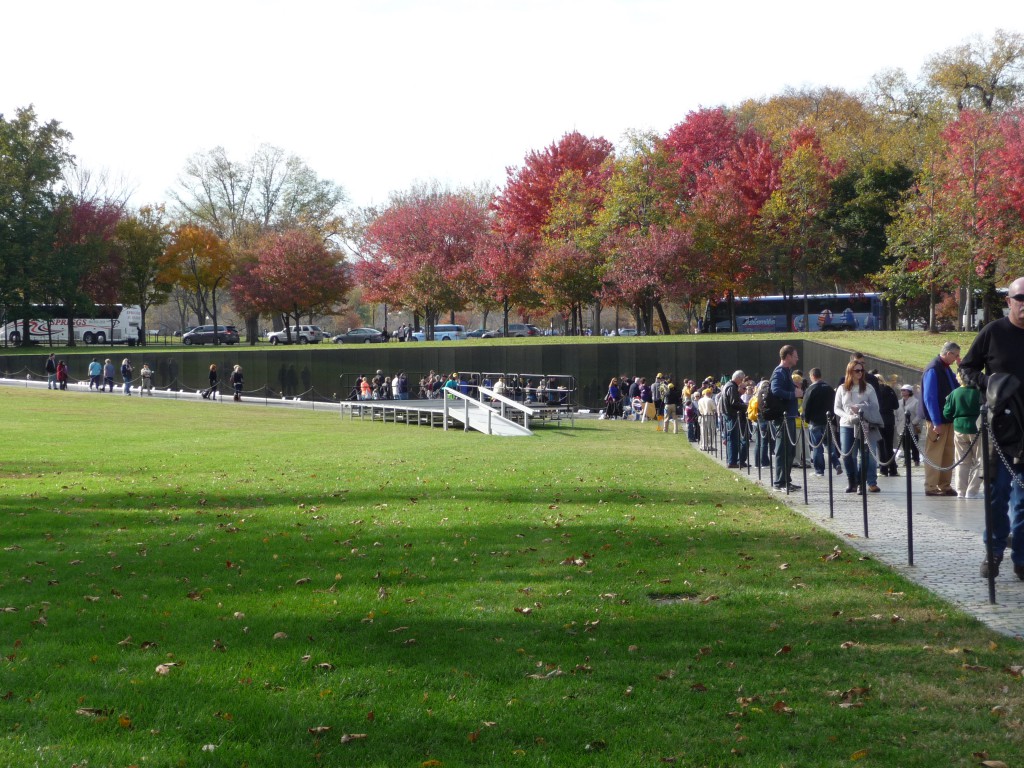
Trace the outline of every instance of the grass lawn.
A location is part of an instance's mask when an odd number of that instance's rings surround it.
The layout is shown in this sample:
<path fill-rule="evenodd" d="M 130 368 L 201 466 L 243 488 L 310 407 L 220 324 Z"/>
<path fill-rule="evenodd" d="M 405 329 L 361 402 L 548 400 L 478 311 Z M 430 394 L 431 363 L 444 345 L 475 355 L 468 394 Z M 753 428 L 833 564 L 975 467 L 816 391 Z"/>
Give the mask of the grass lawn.
<path fill-rule="evenodd" d="M 999 635 L 789 512 L 773 498 L 648 425 L 590 420 L 520 440 L 346 420 L 324 413 L 0 389 L 0 766 L 47 766 L 654 766 L 974 766 L 986 759 L 1024 765 L 1024 644 Z"/>

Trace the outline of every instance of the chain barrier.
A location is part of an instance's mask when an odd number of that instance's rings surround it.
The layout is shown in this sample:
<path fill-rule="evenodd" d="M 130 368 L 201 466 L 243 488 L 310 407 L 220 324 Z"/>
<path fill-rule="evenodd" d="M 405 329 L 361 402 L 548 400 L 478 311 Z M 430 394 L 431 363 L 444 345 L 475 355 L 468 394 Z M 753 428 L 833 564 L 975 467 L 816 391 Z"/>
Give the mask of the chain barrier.
<path fill-rule="evenodd" d="M 951 466 L 947 467 L 941 466 L 936 464 L 929 459 L 926 454 L 926 447 L 921 445 L 913 429 L 910 430 L 911 440 L 919 452 L 922 462 L 927 465 L 940 472 L 945 472 L 953 470 L 967 459 L 971 455 L 980 436 L 980 432 L 975 434 L 969 447 L 959 461 L 955 461 Z M 953 425 L 949 425 L 951 429 Z M 991 435 L 991 427 L 989 429 Z"/>

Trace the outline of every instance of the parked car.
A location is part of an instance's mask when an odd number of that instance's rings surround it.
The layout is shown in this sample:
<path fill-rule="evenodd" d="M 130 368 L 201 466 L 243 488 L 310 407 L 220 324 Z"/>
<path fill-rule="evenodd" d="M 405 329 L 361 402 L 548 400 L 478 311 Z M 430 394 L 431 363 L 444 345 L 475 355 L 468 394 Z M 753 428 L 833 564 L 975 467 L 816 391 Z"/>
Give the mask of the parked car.
<path fill-rule="evenodd" d="M 214 325 L 203 325 L 194 328 L 182 335 L 182 343 L 186 345 L 201 345 L 214 343 Z M 230 345 L 239 343 L 240 336 L 234 325 L 218 325 L 215 331 L 220 343 Z"/>
<path fill-rule="evenodd" d="M 287 329 L 268 333 L 267 339 L 272 345 L 292 343 L 307 344 L 314 343 L 318 343 L 326 336 L 318 326 L 304 325 L 290 326 L 290 334 Z"/>
<path fill-rule="evenodd" d="M 531 324 L 514 323 L 510 323 L 508 327 L 508 333 L 509 337 L 526 337 L 541 336 L 542 334 L 540 330 L 535 326 Z"/>
<path fill-rule="evenodd" d="M 388 335 L 381 331 L 373 328 L 355 328 L 333 337 L 333 342 L 338 343 L 382 343 L 388 341 Z"/>
<path fill-rule="evenodd" d="M 498 338 L 502 336 L 502 331 L 498 330 L 491 330 L 480 328 L 466 334 L 468 338 Z"/>
<path fill-rule="evenodd" d="M 464 326 L 455 324 L 435 324 L 433 341 L 442 341 L 463 340 L 467 338 L 467 334 Z M 425 335 L 424 331 L 413 332 L 411 339 L 417 341 L 425 341 Z"/>
<path fill-rule="evenodd" d="M 638 335 L 637 329 L 633 328 L 620 328 L 618 332 L 618 336 L 630 336 L 634 337 Z"/>

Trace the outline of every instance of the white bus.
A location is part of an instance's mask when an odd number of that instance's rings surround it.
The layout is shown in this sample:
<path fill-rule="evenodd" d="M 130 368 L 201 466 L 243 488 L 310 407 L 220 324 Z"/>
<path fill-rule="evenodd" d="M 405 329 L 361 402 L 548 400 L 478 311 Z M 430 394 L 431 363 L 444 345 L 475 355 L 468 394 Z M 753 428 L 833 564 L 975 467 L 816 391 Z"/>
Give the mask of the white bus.
<path fill-rule="evenodd" d="M 138 341 L 141 325 L 141 310 L 138 305 L 98 304 L 79 310 L 79 314 L 89 317 L 73 317 L 74 340 L 81 343 L 102 345 L 110 343 L 135 345 Z M 50 343 L 66 345 L 69 341 L 69 317 L 64 305 L 33 305 L 33 312 L 41 317 L 28 320 L 29 338 L 30 343 Z M 0 343 L 20 344 L 24 333 L 25 319 L 5 317 L 0 333 Z"/>

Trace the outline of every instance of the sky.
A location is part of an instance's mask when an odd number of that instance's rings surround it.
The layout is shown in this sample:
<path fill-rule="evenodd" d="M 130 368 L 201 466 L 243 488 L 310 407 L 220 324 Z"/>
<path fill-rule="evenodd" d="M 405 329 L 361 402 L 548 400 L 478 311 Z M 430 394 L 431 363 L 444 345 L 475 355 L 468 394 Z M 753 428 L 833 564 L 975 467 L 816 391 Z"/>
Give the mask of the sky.
<path fill-rule="evenodd" d="M 222 145 L 233 160 L 244 161 L 264 142 L 301 157 L 319 176 L 343 186 L 353 206 L 383 205 L 391 192 L 434 180 L 453 188 L 483 184 L 499 188 L 530 151 L 541 150 L 572 130 L 619 143 L 628 130 L 652 130 L 663 134 L 693 110 L 771 96 L 789 88 L 831 86 L 859 92 L 881 70 L 901 68 L 914 78 L 928 58 L 977 35 L 989 40 L 997 28 L 1024 33 L 1024 4 L 1018 0 L 863 0 L 858 4 L 801 0 L 706 2 L 679 0 L 377 0 L 351 1 L 179 0 L 175 3 L 52 0 L 10 3 L 0 13 L 4 29 L 0 55 L 0 114 L 33 104 L 41 121 L 56 119 L 75 136 L 70 148 L 80 167 L 132 189 L 132 205 L 167 201 L 189 156 Z"/>

